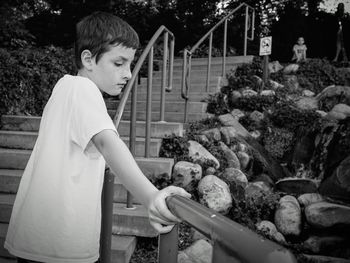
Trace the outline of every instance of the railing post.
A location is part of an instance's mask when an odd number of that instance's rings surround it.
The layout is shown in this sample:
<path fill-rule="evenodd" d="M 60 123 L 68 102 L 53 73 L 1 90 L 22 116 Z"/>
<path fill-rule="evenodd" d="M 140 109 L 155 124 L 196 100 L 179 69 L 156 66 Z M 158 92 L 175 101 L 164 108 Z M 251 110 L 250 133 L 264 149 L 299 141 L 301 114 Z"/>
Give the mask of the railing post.
<path fill-rule="evenodd" d="M 248 8 L 250 7 L 246 6 L 245 11 L 245 21 L 244 36 L 244 56 L 248 55 L 247 54 L 247 40 L 248 26 L 249 12 Z"/>
<path fill-rule="evenodd" d="M 137 81 L 135 81 L 132 89 L 131 108 L 130 128 L 129 132 L 130 136 L 129 141 L 129 148 L 132 155 L 135 156 L 136 133 L 136 128 L 137 100 Z M 127 191 L 127 208 L 133 208 L 133 197 L 129 191 Z"/>
<path fill-rule="evenodd" d="M 160 110 L 160 121 L 164 121 L 165 103 L 165 96 L 166 78 L 167 63 L 168 47 L 168 32 L 166 32 L 164 33 L 163 44 L 163 61 L 162 70 L 161 89 Z"/>
<path fill-rule="evenodd" d="M 226 57 L 227 41 L 227 18 L 224 23 L 224 35 L 223 52 L 222 73 L 222 77 L 225 77 L 226 71 Z"/>
<path fill-rule="evenodd" d="M 169 67 L 168 84 L 167 91 L 169 91 L 169 93 L 172 89 L 173 81 L 173 69 L 174 59 L 174 55 L 175 39 L 173 35 L 170 42 L 170 48 L 169 52 L 170 54 L 169 63 Z"/>
<path fill-rule="evenodd" d="M 207 73 L 206 86 L 206 92 L 209 92 L 210 77 L 211 67 L 212 48 L 213 33 L 211 33 L 209 39 L 209 44 L 208 61 Z"/>
<path fill-rule="evenodd" d="M 177 263 L 178 249 L 178 224 L 176 224 L 170 232 L 165 234 L 160 234 L 158 240 L 158 263 Z"/>
<path fill-rule="evenodd" d="M 148 58 L 148 71 L 147 92 L 146 113 L 146 125 L 145 146 L 145 157 L 149 159 L 150 153 L 150 133 L 151 129 L 152 101 L 152 90 L 153 70 L 153 61 L 154 47 L 152 46 L 149 53 Z"/>
<path fill-rule="evenodd" d="M 113 206 L 114 182 L 114 175 L 108 168 L 105 172 L 102 196 L 102 220 L 100 240 L 100 263 L 111 263 L 111 244 L 112 228 Z"/>

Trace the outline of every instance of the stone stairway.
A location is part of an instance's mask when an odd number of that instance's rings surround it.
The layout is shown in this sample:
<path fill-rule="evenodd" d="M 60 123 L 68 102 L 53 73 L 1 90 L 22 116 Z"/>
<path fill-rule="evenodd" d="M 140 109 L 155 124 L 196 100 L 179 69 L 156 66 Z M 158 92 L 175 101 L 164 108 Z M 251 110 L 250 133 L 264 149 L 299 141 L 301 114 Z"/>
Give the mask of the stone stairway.
<path fill-rule="evenodd" d="M 145 116 L 146 92 L 147 80 L 142 78 L 138 90 L 136 137 L 136 147 L 135 158 L 138 164 L 147 177 L 165 173 L 170 176 L 174 162 L 170 159 L 158 157 L 161 141 L 164 136 L 174 134 L 183 135 L 184 102 L 181 98 L 181 79 L 182 61 L 175 58 L 173 89 L 170 93 L 166 93 L 165 116 L 165 122 L 159 122 L 160 88 L 160 73 L 155 71 L 153 82 L 153 95 L 152 112 L 150 158 L 144 158 Z M 14 116 L 2 115 L 1 119 L 0 140 L 0 262 L 15 262 L 14 258 L 2 247 L 5 238 L 13 204 L 21 177 L 37 137 L 41 118 L 30 116 Z M 135 209 L 127 209 L 125 205 L 126 199 L 126 189 L 120 184 L 117 176 L 115 176 L 112 241 L 112 262 L 128 262 L 136 246 L 137 236 L 148 237 L 154 237 L 158 235 L 149 224 L 146 209 L 135 200 Z M 189 112 L 188 120 L 199 120 L 207 116 L 205 112 L 206 104 L 202 101 L 208 94 L 204 92 L 206 79 L 206 59 L 192 59 L 192 89 L 189 94 L 190 101 L 188 106 Z M 129 143 L 129 131 L 130 103 L 128 101 L 118 131 L 125 143 Z M 212 75 L 209 92 L 215 93 L 217 89 L 218 76 L 221 75 L 221 58 L 213 58 L 212 67 Z M 253 57 L 234 57 L 227 59 L 227 70 L 239 64 L 250 62 Z M 106 104 L 112 117 L 119 102 L 114 99 L 106 99 Z"/>

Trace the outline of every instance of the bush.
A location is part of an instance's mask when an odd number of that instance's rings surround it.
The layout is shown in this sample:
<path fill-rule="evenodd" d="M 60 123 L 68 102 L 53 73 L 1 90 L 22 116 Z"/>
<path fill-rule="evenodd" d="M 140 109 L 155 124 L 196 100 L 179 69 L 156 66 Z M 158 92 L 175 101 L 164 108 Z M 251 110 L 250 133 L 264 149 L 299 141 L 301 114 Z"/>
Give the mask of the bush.
<path fill-rule="evenodd" d="M 4 49 L 0 49 L 0 113 L 5 114 L 22 114 L 41 115 L 45 105 L 57 80 L 65 74 L 75 74 L 75 70 L 73 60 L 72 50 L 64 50 L 60 48 L 49 47 L 39 48 L 23 49 L 11 51 Z"/>

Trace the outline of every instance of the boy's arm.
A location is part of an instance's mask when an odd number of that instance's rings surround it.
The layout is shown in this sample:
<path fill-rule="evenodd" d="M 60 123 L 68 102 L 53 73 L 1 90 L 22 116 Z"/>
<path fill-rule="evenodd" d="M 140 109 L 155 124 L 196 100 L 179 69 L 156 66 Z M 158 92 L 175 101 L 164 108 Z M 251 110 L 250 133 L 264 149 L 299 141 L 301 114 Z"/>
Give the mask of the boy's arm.
<path fill-rule="evenodd" d="M 118 176 L 121 182 L 132 194 L 138 200 L 144 204 L 148 208 L 149 216 L 151 224 L 158 232 L 163 233 L 170 231 L 173 226 L 163 226 L 181 221 L 173 215 L 166 206 L 165 197 L 176 194 L 187 197 L 191 196 L 184 189 L 177 187 L 168 187 L 160 191 L 147 179 L 138 166 L 134 158 L 125 144 L 113 130 L 104 130 L 92 137 L 92 141 L 96 147 L 103 156 L 110 167 Z"/>

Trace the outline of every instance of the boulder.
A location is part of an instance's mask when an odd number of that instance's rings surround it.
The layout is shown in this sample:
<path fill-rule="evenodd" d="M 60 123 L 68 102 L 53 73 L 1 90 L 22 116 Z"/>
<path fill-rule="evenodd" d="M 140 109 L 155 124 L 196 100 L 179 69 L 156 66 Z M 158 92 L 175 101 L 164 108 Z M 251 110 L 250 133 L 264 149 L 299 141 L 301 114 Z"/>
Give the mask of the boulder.
<path fill-rule="evenodd" d="M 311 97 L 315 96 L 315 93 L 309 90 L 305 89 L 304 91 L 303 89 L 302 96 L 307 97 Z"/>
<path fill-rule="evenodd" d="M 195 182 L 200 180 L 202 177 L 202 167 L 198 164 L 196 164 L 184 161 L 179 161 L 174 165 L 173 172 L 172 176 L 174 180 L 174 185 L 181 187 L 187 190 L 193 190 L 192 188 Z"/>
<path fill-rule="evenodd" d="M 241 170 L 234 168 L 226 168 L 222 174 L 222 178 L 227 182 L 231 184 L 232 183 L 243 186 L 244 189 L 248 184 L 248 180 L 246 176 Z"/>
<path fill-rule="evenodd" d="M 258 222 L 256 225 L 257 230 L 263 233 L 271 238 L 277 242 L 281 243 L 285 243 L 286 241 L 284 237 L 277 229 L 275 225 L 271 222 L 267 220 L 265 220 Z"/>
<path fill-rule="evenodd" d="M 302 97 L 295 102 L 297 107 L 298 108 L 302 110 L 318 110 L 318 100 L 314 97 Z"/>
<path fill-rule="evenodd" d="M 298 197 L 298 202 L 299 202 L 301 206 L 305 207 L 311 204 L 324 201 L 324 199 L 320 194 L 316 193 L 305 193 L 307 194 L 303 194 Z"/>
<path fill-rule="evenodd" d="M 227 162 L 227 166 L 235 168 L 240 169 L 240 163 L 238 158 L 234 152 L 224 143 L 223 142 L 219 142 L 219 146 L 222 151 L 223 151 L 224 155 L 225 158 Z"/>
<path fill-rule="evenodd" d="M 342 114 L 346 117 L 345 118 L 350 116 L 350 106 L 342 103 L 338 103 L 340 104 L 336 104 L 332 109 L 331 112 L 336 113 Z"/>
<path fill-rule="evenodd" d="M 189 143 L 189 155 L 195 162 L 204 163 L 210 161 L 211 161 L 215 164 L 215 168 L 218 169 L 220 166 L 220 164 L 218 160 L 209 152 L 200 144 L 198 142 L 190 140 L 188 143 Z"/>
<path fill-rule="evenodd" d="M 264 118 L 264 114 L 256 110 L 252 112 L 251 112 L 249 116 L 250 116 L 250 119 L 258 125 L 260 125 Z"/>
<path fill-rule="evenodd" d="M 283 235 L 287 235 L 298 236 L 301 234 L 302 225 L 301 216 L 301 209 L 299 204 L 296 198 L 290 195 L 286 195 L 280 199 L 278 206 L 275 213 L 275 223 L 277 228 Z"/>
<path fill-rule="evenodd" d="M 235 131 L 235 134 L 239 134 L 239 135 L 244 137 L 249 136 L 249 132 L 233 117 L 230 113 L 226 114 L 218 116 L 219 119 L 223 126 L 231 126 L 233 131 Z"/>
<path fill-rule="evenodd" d="M 335 170 L 330 177 L 326 178 L 321 184 L 319 188 L 320 195 L 321 194 L 350 204 L 350 155 L 343 160 Z"/>
<path fill-rule="evenodd" d="M 277 181 L 276 184 L 276 188 L 280 191 L 284 192 L 288 194 L 296 194 L 298 195 L 308 193 L 315 193 L 317 190 L 319 182 L 315 180 L 307 178 L 303 178 L 287 177 L 289 178 L 284 178 Z"/>
<path fill-rule="evenodd" d="M 237 135 L 236 130 L 235 131 L 234 127 L 228 126 L 224 126 L 226 127 L 221 127 L 220 129 L 222 141 L 227 145 L 231 145 L 230 144 L 232 140 L 233 142 Z"/>
<path fill-rule="evenodd" d="M 269 62 L 268 67 L 269 73 L 272 74 L 270 73 L 275 73 L 281 70 L 282 68 L 283 70 L 283 66 L 278 62 L 280 61 L 271 61 L 273 62 Z"/>
<path fill-rule="evenodd" d="M 284 84 L 286 89 L 290 91 L 294 91 L 298 90 L 300 86 L 298 81 L 297 76 L 293 75 L 284 75 Z"/>
<path fill-rule="evenodd" d="M 231 92 L 230 95 L 230 99 L 232 102 L 236 102 L 238 99 L 242 97 L 242 95 L 239 91 L 235 90 Z"/>
<path fill-rule="evenodd" d="M 213 175 L 208 175 L 204 177 L 201 180 L 198 185 L 198 190 L 200 198 L 200 203 L 201 203 L 217 212 L 224 214 L 227 214 L 232 206 L 232 199 L 229 187 L 224 181 Z"/>
<path fill-rule="evenodd" d="M 274 91 L 275 90 L 276 90 L 284 87 L 285 86 L 277 82 L 270 79 L 268 82 L 268 83 Z"/>
<path fill-rule="evenodd" d="M 283 73 L 287 75 L 289 75 L 297 72 L 299 68 L 299 65 L 297 64 L 291 64 L 287 65 L 283 70 Z"/>
<path fill-rule="evenodd" d="M 253 182 L 249 182 L 246 188 L 245 189 L 245 196 L 248 198 L 259 199 L 257 198 L 263 197 L 267 194 L 271 193 L 271 188 L 264 182 L 260 181 L 257 181 Z"/>
<path fill-rule="evenodd" d="M 257 96 L 258 94 L 257 92 L 251 89 L 246 89 L 242 91 L 242 96 L 245 97 Z"/>
<path fill-rule="evenodd" d="M 205 172 L 205 175 L 214 175 L 216 173 L 216 169 L 213 167 L 208 167 Z"/>
<path fill-rule="evenodd" d="M 209 143 L 209 140 L 206 135 L 202 134 L 198 134 L 200 135 L 195 135 L 195 140 L 199 142 L 200 144 L 204 144 Z"/>
<path fill-rule="evenodd" d="M 239 109 L 235 109 L 231 111 L 231 114 L 235 119 L 239 121 L 239 119 L 245 116 L 245 114 Z"/>
<path fill-rule="evenodd" d="M 203 239 L 195 241 L 190 247 L 189 247 L 182 251 L 178 254 L 178 263 L 211 263 L 212 256 L 213 250 L 212 246 L 210 243 Z"/>
<path fill-rule="evenodd" d="M 262 90 L 260 93 L 261 96 L 275 96 L 275 91 L 273 90 Z"/>
<path fill-rule="evenodd" d="M 209 140 L 214 141 L 220 141 L 221 139 L 221 134 L 219 129 L 217 128 L 211 128 L 213 129 L 206 130 L 201 133 L 202 134 L 206 136 Z"/>
<path fill-rule="evenodd" d="M 304 249 L 308 250 L 316 254 L 318 253 L 323 254 L 327 251 L 342 247 L 349 241 L 343 237 L 337 236 L 311 236 L 306 240 L 304 241 L 303 245 Z"/>
<path fill-rule="evenodd" d="M 240 165 L 241 170 L 245 171 L 247 169 L 250 162 L 250 157 L 247 152 L 242 151 L 238 151 L 236 154 L 237 158 L 239 159 Z"/>
<path fill-rule="evenodd" d="M 315 203 L 308 205 L 305 209 L 305 216 L 308 223 L 312 226 L 318 228 L 342 227 L 350 229 L 350 207 L 348 206 L 327 202 L 322 202 Z"/>

